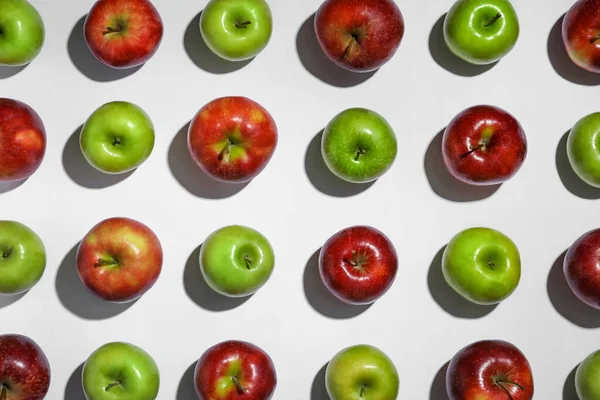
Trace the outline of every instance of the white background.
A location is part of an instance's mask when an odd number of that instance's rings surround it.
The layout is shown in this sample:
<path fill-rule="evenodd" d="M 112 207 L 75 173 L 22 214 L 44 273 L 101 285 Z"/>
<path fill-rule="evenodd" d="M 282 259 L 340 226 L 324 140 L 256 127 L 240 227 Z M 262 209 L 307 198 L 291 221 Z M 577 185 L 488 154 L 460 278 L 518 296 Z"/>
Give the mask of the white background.
<path fill-rule="evenodd" d="M 564 135 L 580 117 L 598 110 L 599 79 L 571 65 L 561 47 L 558 22 L 573 0 L 515 0 L 522 31 L 514 51 L 492 68 L 471 67 L 453 58 L 443 44 L 440 19 L 453 3 L 449 0 L 399 1 L 407 29 L 397 56 L 372 76 L 354 76 L 336 70 L 319 51 L 312 32 L 312 15 L 321 2 L 271 0 L 275 31 L 268 47 L 252 62 L 234 65 L 215 59 L 203 45 L 196 23 L 205 1 L 155 0 L 166 27 L 160 50 L 146 65 L 132 73 L 114 72 L 98 64 L 87 51 L 80 29 L 92 0 L 32 0 L 46 23 L 46 43 L 37 60 L 19 72 L 0 68 L 0 95 L 25 101 L 40 113 L 47 129 L 48 145 L 45 161 L 37 173 L 19 187 L 0 187 L 1 218 L 22 221 L 37 232 L 46 244 L 49 263 L 40 283 L 19 299 L 0 298 L 0 331 L 27 334 L 40 344 L 52 364 L 52 381 L 48 399 L 82 400 L 80 381 L 81 365 L 92 351 L 108 341 L 129 341 L 147 350 L 161 368 L 160 399 L 193 400 L 192 364 L 210 345 L 232 338 L 253 342 L 266 350 L 275 361 L 279 382 L 274 398 L 324 400 L 323 366 L 340 348 L 359 343 L 374 344 L 390 355 L 400 372 L 400 399 L 445 399 L 443 366 L 460 348 L 476 340 L 497 338 L 511 341 L 523 351 L 532 365 L 537 399 L 575 399 L 569 374 L 584 357 L 599 347 L 600 314 L 578 303 L 566 288 L 561 270 L 562 253 L 578 236 L 598 225 L 600 191 L 589 189 L 571 173 L 564 150 Z M 279 145 L 269 165 L 255 180 L 243 188 L 219 185 L 202 176 L 190 159 L 185 144 L 186 124 L 203 104 L 225 95 L 244 95 L 258 101 L 274 116 L 279 128 Z M 165 252 L 163 272 L 155 287 L 130 307 L 109 305 L 88 295 L 76 276 L 74 258 L 77 243 L 96 222 L 112 216 L 132 217 L 150 226 L 160 238 Z M 453 116 L 468 106 L 488 103 L 507 109 L 522 123 L 529 141 L 529 156 L 518 175 L 495 191 L 464 186 L 451 181 L 441 162 L 440 133 Z M 395 283 L 385 296 L 368 309 L 342 306 L 328 295 L 317 277 L 317 250 L 334 232 L 354 224 L 368 224 L 383 230 L 398 248 L 400 267 Z M 440 249 L 460 230 L 478 225 L 499 229 L 515 241 L 522 254 L 522 280 L 514 295 L 493 310 L 468 305 L 451 292 L 439 274 Z M 336 113 L 353 106 L 368 107 L 380 113 L 393 125 L 399 140 L 398 157 L 392 169 L 375 184 L 365 187 L 341 183 L 327 172 L 319 154 L 318 133 Z M 197 267 L 197 248 L 211 231 L 229 224 L 244 224 L 260 230 L 273 244 L 277 260 L 273 278 L 248 301 L 221 299 L 205 286 Z M 112 100 L 128 100 L 141 106 L 153 119 L 157 136 L 153 154 L 138 170 L 124 178 L 104 176 L 87 166 L 77 146 L 79 128 L 97 107 Z"/>

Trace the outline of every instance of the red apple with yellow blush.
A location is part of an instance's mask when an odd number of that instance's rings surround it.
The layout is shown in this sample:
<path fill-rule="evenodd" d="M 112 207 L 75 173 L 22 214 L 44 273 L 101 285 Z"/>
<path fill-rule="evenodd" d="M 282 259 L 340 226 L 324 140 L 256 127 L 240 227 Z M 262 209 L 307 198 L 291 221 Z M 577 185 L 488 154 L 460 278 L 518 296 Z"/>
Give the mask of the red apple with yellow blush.
<path fill-rule="evenodd" d="M 567 53 L 572 61 L 580 67 L 591 72 L 600 73 L 600 0 L 578 0 L 573 4 L 564 17 L 562 25 L 562 37 Z"/>

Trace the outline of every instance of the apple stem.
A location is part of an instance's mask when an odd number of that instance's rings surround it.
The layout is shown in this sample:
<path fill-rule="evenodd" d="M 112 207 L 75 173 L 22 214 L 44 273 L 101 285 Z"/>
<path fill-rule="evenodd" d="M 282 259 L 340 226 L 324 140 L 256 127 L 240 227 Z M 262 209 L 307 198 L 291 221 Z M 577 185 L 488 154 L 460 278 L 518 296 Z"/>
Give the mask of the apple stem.
<path fill-rule="evenodd" d="M 13 247 L 10 247 L 10 248 L 2 253 L 2 258 L 7 258 L 11 255 L 13 251 Z"/>
<path fill-rule="evenodd" d="M 113 146 L 116 146 L 121 144 L 121 138 L 119 137 L 115 137 L 112 143 Z"/>
<path fill-rule="evenodd" d="M 106 30 L 102 32 L 103 37 L 104 36 L 108 34 L 115 33 L 119 33 L 123 31 L 123 27 L 119 25 L 118 24 L 116 28 L 110 27 L 106 27 Z"/>
<path fill-rule="evenodd" d="M 251 21 L 247 21 L 243 22 L 236 22 L 235 24 L 236 28 L 247 28 L 247 26 L 251 24 Z"/>
<path fill-rule="evenodd" d="M 497 13 L 491 20 L 484 24 L 484 27 L 488 27 L 490 26 L 500 19 L 503 16 L 499 13 Z"/>
<path fill-rule="evenodd" d="M 233 144 L 233 143 L 229 138 L 225 146 L 219 154 L 218 156 L 218 160 L 221 161 L 222 161 L 224 157 L 230 153 L 230 148 Z"/>
<path fill-rule="evenodd" d="M 7 393 L 6 395 L 7 388 L 6 385 L 2 384 L 2 390 L 0 394 L 0 400 L 6 400 Z"/>
<path fill-rule="evenodd" d="M 348 59 L 353 46 L 357 41 L 357 39 L 355 35 L 352 35 L 352 37 L 346 48 L 344 52 L 343 58 L 344 60 Z"/>
<path fill-rule="evenodd" d="M 366 385 L 362 385 L 360 391 L 359 397 L 362 398 L 363 398 L 366 391 L 367 387 Z"/>
<path fill-rule="evenodd" d="M 494 262 L 490 261 L 488 261 L 488 266 L 493 270 L 494 270 L 496 266 Z"/>
<path fill-rule="evenodd" d="M 123 382 L 119 381 L 117 381 L 110 383 L 105 389 L 105 391 L 107 391 L 116 386 L 122 385 L 120 384 Z"/>
<path fill-rule="evenodd" d="M 599 39 L 600 41 L 600 33 L 597 33 L 599 34 L 595 34 L 597 35 L 591 39 L 590 38 L 590 43 L 593 44 L 597 42 Z M 1 30 L 0 33 L 1 35 Z"/>
<path fill-rule="evenodd" d="M 251 259 L 246 255 L 244 255 L 244 260 L 246 263 L 246 265 L 247 269 L 251 269 L 253 267 L 253 263 Z"/>
<path fill-rule="evenodd" d="M 485 144 L 480 144 L 472 148 L 467 152 L 461 155 L 460 157 L 461 159 L 465 158 L 481 148 L 485 147 Z"/>
<path fill-rule="evenodd" d="M 232 376 L 232 380 L 235 385 L 238 392 L 238 394 L 243 395 L 247 390 L 247 389 L 239 380 L 236 376 Z"/>
<path fill-rule="evenodd" d="M 113 259 L 107 260 L 100 258 L 98 258 L 97 263 L 93 266 L 98 267 L 103 266 L 116 265 L 117 263 L 117 261 Z"/>
<path fill-rule="evenodd" d="M 358 160 L 360 156 L 361 155 L 362 155 L 366 154 L 366 150 L 362 149 L 359 149 L 356 151 L 356 155 L 354 160 L 357 161 L 358 161 Z"/>

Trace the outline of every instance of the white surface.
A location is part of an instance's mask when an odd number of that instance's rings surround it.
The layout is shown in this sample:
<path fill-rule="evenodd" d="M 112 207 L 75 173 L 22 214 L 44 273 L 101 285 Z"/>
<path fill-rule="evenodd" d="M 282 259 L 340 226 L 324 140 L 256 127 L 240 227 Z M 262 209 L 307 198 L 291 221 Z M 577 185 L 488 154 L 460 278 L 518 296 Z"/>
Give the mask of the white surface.
<path fill-rule="evenodd" d="M 79 367 L 93 350 L 110 340 L 131 341 L 153 355 L 161 370 L 160 399 L 194 400 L 190 366 L 211 345 L 231 337 L 250 341 L 264 348 L 274 359 L 280 381 L 274 398 L 324 400 L 321 368 L 340 348 L 359 343 L 375 344 L 391 356 L 401 375 L 400 399 L 443 399 L 443 377 L 437 371 L 463 346 L 482 338 L 503 338 L 520 347 L 532 364 L 537 399 L 562 399 L 564 381 L 579 361 L 598 348 L 599 315 L 580 305 L 569 295 L 557 265 L 549 281 L 549 272 L 559 256 L 579 235 L 598 226 L 598 201 L 579 197 L 598 197 L 598 192 L 587 190 L 564 170 L 570 192 L 560 179 L 564 156 L 556 163 L 557 146 L 564 133 L 581 117 L 598 109 L 598 88 L 569 81 L 555 70 L 549 57 L 548 38 L 553 25 L 574 1 L 514 0 L 523 30 L 514 51 L 490 70 L 472 77 L 461 76 L 462 65 L 450 58 L 437 35 L 430 40 L 431 29 L 452 4 L 452 0 L 400 1 L 407 31 L 397 55 L 370 79 L 353 87 L 340 87 L 320 80 L 302 65 L 333 71 L 312 42 L 309 18 L 321 2 L 270 0 L 275 22 L 272 40 L 264 52 L 242 69 L 219 75 L 211 61 L 202 61 L 202 70 L 185 51 L 202 42 L 195 24 L 188 25 L 203 7 L 205 1 L 155 0 L 165 24 L 165 37 L 157 54 L 142 68 L 122 79 L 93 62 L 82 41 L 80 21 L 94 1 L 32 0 L 46 23 L 47 39 L 41 54 L 31 65 L 12 77 L 0 69 L 1 96 L 23 100 L 39 112 L 48 131 L 48 149 L 42 168 L 20 187 L 0 193 L 1 218 L 19 220 L 36 230 L 47 245 L 48 263 L 44 277 L 32 291 L 12 304 L 0 298 L 0 331 L 28 334 L 42 346 L 52 365 L 52 381 L 48 399 L 81 400 Z M 271 112 L 279 126 L 280 141 L 272 161 L 262 174 L 235 195 L 201 176 L 188 157 L 183 128 L 203 104 L 223 95 L 245 95 L 259 102 Z M 437 141 L 430 143 L 456 113 L 469 106 L 486 103 L 503 107 L 520 119 L 529 140 L 529 155 L 519 174 L 489 197 L 476 201 L 453 201 L 481 197 L 483 192 L 445 182 Z M 88 296 L 74 274 L 75 245 L 96 222 L 111 216 L 128 216 L 148 224 L 159 235 L 165 254 L 163 273 L 154 288 L 129 308 L 109 306 Z M 522 254 L 522 280 L 515 294 L 487 315 L 455 299 L 437 271 L 428 285 L 429 268 L 441 247 L 458 231 L 478 224 L 502 230 L 516 242 Z M 337 306 L 320 285 L 313 256 L 328 237 L 340 229 L 355 224 L 371 224 L 391 237 L 400 256 L 400 269 L 391 291 L 366 311 Z M 400 150 L 394 167 L 374 185 L 352 196 L 332 196 L 355 189 L 330 178 L 319 159 L 317 142 L 310 142 L 336 113 L 351 106 L 369 107 L 385 116 L 397 132 Z M 224 301 L 209 292 L 197 270 L 195 249 L 214 229 L 233 223 L 249 225 L 264 233 L 272 242 L 278 262 L 269 283 L 246 302 Z M 157 138 L 154 152 L 145 164 L 121 182 L 105 177 L 87 167 L 77 149 L 78 128 L 99 105 L 112 100 L 131 100 L 147 111 L 155 123 Z M 589 77 L 559 57 L 559 42 L 552 42 L 550 51 L 563 74 L 587 82 Z M 332 73 L 330 77 L 340 83 L 344 74 Z"/>

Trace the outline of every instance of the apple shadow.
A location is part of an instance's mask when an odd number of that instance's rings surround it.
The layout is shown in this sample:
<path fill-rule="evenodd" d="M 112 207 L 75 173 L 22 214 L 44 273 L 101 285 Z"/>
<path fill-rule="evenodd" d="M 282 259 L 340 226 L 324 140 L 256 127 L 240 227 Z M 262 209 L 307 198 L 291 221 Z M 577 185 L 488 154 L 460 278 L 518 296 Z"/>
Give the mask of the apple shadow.
<path fill-rule="evenodd" d="M 187 135 L 190 123 L 189 121 L 185 126 L 182 127 L 171 142 L 168 153 L 168 163 L 172 174 L 181 186 L 194 196 L 209 199 L 221 199 L 233 196 L 239 192 L 247 186 L 250 182 L 240 183 L 230 183 L 217 181 L 204 173 L 196 164 L 190 155 L 187 144 Z"/>
<path fill-rule="evenodd" d="M 108 187 L 116 184 L 126 179 L 134 173 L 135 169 L 131 171 L 120 174 L 110 174 L 104 173 L 91 166 L 85 158 L 80 147 L 79 140 L 80 132 L 83 126 L 79 126 L 71 135 L 65 144 L 62 155 L 62 162 L 64 170 L 72 181 L 81 186 L 92 189 L 99 189 Z"/>
<path fill-rule="evenodd" d="M 110 67 L 98 61 L 94 55 L 90 51 L 85 40 L 84 33 L 84 25 L 87 15 L 85 15 L 77 21 L 70 34 L 68 39 L 67 48 L 69 56 L 74 66 L 84 75 L 91 80 L 99 82 L 108 82 L 121 79 L 131 75 L 140 69 L 142 65 L 136 67 L 124 69 L 119 69 Z"/>
<path fill-rule="evenodd" d="M 311 387 L 310 400 L 330 400 L 326 387 L 326 371 L 328 364 L 328 362 L 320 368 L 320 369 L 315 376 L 312 383 Z"/>
<path fill-rule="evenodd" d="M 364 82 L 373 76 L 377 72 L 375 71 L 361 73 L 348 71 L 338 66 L 328 59 L 319 45 L 314 28 L 314 24 L 315 14 L 312 14 L 302 25 L 299 30 L 296 37 L 296 47 L 299 58 L 304 68 L 316 78 L 330 85 L 338 87 L 352 87 Z"/>
<path fill-rule="evenodd" d="M 85 363 L 81 363 L 73 372 L 69 378 L 65 388 L 64 395 L 64 400 L 82 400 L 86 399 L 82 384 L 82 376 L 83 368 Z"/>
<path fill-rule="evenodd" d="M 0 194 L 4 193 L 9 192 L 19 187 L 25 183 L 27 179 L 23 179 L 23 180 L 7 182 L 0 182 Z"/>
<path fill-rule="evenodd" d="M 578 177 L 572 168 L 568 158 L 567 149 L 567 142 L 570 131 L 569 129 L 561 138 L 557 146 L 555 160 L 557 171 L 563 185 L 569 192 L 578 197 L 585 199 L 600 199 L 600 189 L 589 185 Z"/>
<path fill-rule="evenodd" d="M 481 318 L 492 312 L 498 305 L 480 305 L 469 301 L 454 291 L 447 283 L 442 272 L 442 257 L 446 246 L 443 246 L 437 253 L 432 261 L 428 271 L 427 282 L 430 294 L 435 301 L 445 312 L 458 318 L 471 319 Z"/>
<path fill-rule="evenodd" d="M 224 74 L 234 72 L 248 65 L 254 59 L 252 58 L 247 60 L 235 62 L 223 59 L 210 50 L 206 44 L 200 32 L 200 26 L 201 10 L 191 21 L 188 25 L 184 34 L 184 47 L 187 54 L 191 61 L 199 68 L 207 72 L 215 74 Z"/>
<path fill-rule="evenodd" d="M 600 327 L 600 311 L 593 308 L 580 301 L 573 293 L 567 283 L 563 270 L 563 265 L 567 250 L 565 250 L 556 260 L 552 266 L 548 275 L 547 282 L 547 291 L 550 301 L 557 312 L 570 322 L 580 327 L 589 329 Z"/>
<path fill-rule="evenodd" d="M 579 397 L 576 391 L 575 381 L 575 377 L 577 369 L 579 365 L 577 365 L 571 370 L 566 379 L 563 385 L 562 400 L 579 400 Z"/>
<path fill-rule="evenodd" d="M 92 320 L 97 320 L 111 318 L 123 312 L 132 306 L 137 300 L 126 303 L 117 303 L 106 301 L 97 297 L 86 288 L 81 281 L 77 272 L 76 261 L 76 256 L 79 243 L 77 243 L 68 253 L 60 264 L 55 281 L 55 288 L 60 301 L 65 308 L 73 314 L 83 319 Z"/>
<path fill-rule="evenodd" d="M 355 317 L 366 311 L 373 304 L 361 305 L 355 305 L 347 304 L 343 302 L 330 293 L 323 283 L 319 271 L 319 259 L 320 249 L 316 250 L 306 264 L 303 276 L 303 282 L 305 297 L 311 307 L 322 315 L 332 319 L 347 319 Z"/>
<path fill-rule="evenodd" d="M 555 23 L 550 31 L 547 42 L 547 51 L 550 62 L 556 73 L 564 79 L 576 84 L 591 86 L 600 85 L 600 75 L 586 70 L 577 66 L 569 57 L 562 39 L 562 25 L 565 15 L 564 13 Z"/>
<path fill-rule="evenodd" d="M 435 376 L 430 389 L 430 393 L 429 400 L 447 400 L 449 399 L 446 388 L 446 375 L 449 364 L 449 360 L 438 370 Z"/>
<path fill-rule="evenodd" d="M 202 245 L 200 245 L 191 253 L 186 262 L 183 278 L 183 282 L 186 293 L 190 299 L 200 307 L 208 311 L 219 312 L 230 310 L 241 305 L 250 299 L 253 295 L 242 297 L 230 297 L 222 295 L 208 286 L 200 270 L 199 261 L 200 250 Z"/>
<path fill-rule="evenodd" d="M 452 53 L 445 42 L 443 27 L 446 14 L 443 14 L 436 22 L 433 26 L 429 36 L 428 44 L 430 53 L 434 61 L 442 68 L 458 76 L 471 77 L 479 75 L 493 68 L 499 61 L 485 65 L 477 65 L 466 62 Z"/>
<path fill-rule="evenodd" d="M 25 296 L 28 292 L 29 291 L 27 291 L 22 293 L 11 295 L 4 295 L 0 294 L 0 309 L 7 307 L 15 303 Z"/>
<path fill-rule="evenodd" d="M 194 361 L 186 370 L 183 375 L 179 383 L 177 390 L 176 396 L 176 400 L 192 400 L 197 399 L 197 396 L 195 390 L 194 378 L 195 368 L 198 361 Z"/>
<path fill-rule="evenodd" d="M 24 65 L 18 66 L 0 66 L 0 80 L 9 78 L 18 74 L 26 68 L 29 64 L 29 63 Z"/>
<path fill-rule="evenodd" d="M 451 175 L 443 161 L 442 150 L 442 144 L 445 128 L 438 132 L 429 145 L 426 151 L 424 159 L 424 168 L 428 182 L 432 190 L 440 197 L 455 202 L 469 202 L 481 200 L 490 197 L 500 188 L 500 184 L 496 185 L 480 186 L 467 184 L 458 180 Z"/>

